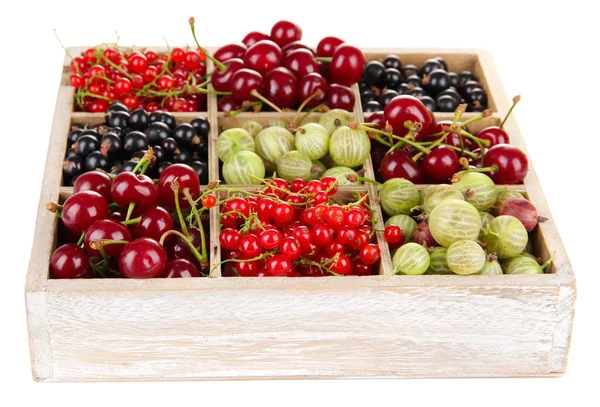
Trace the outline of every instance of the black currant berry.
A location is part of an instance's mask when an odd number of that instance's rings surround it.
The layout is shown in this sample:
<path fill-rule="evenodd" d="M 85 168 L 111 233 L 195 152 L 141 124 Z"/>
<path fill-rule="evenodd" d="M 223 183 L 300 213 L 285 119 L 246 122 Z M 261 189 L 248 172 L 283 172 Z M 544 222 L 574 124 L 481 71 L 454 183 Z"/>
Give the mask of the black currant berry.
<path fill-rule="evenodd" d="M 463 93 L 463 95 L 467 95 L 473 91 L 475 89 L 481 89 L 481 87 L 480 83 L 474 80 L 470 80 L 466 82 L 465 82 L 462 89 Z"/>
<path fill-rule="evenodd" d="M 426 108 L 432 112 L 436 111 L 438 110 L 438 106 L 437 106 L 435 101 L 429 96 L 422 96 L 420 99 L 423 104 L 424 104 Z"/>
<path fill-rule="evenodd" d="M 437 56 L 433 58 L 438 61 L 442 66 L 445 71 L 449 70 L 448 69 L 446 62 L 443 57 Z"/>
<path fill-rule="evenodd" d="M 451 86 L 452 86 L 457 89 L 461 86 L 460 84 L 461 80 L 459 76 L 456 72 L 449 72 L 448 75 L 450 80 Z"/>
<path fill-rule="evenodd" d="M 394 68 L 387 68 L 384 74 L 384 80 L 385 86 L 389 89 L 398 90 L 404 79 L 402 75 L 398 69 Z"/>
<path fill-rule="evenodd" d="M 383 109 L 379 102 L 375 101 L 370 101 L 363 105 L 363 112 L 366 113 L 372 113 L 382 111 Z"/>
<path fill-rule="evenodd" d="M 87 156 L 85 162 L 85 171 L 93 171 L 97 169 L 101 169 L 105 171 L 110 171 L 111 167 L 111 163 L 107 155 L 103 154 L 99 151 L 94 151 Z"/>
<path fill-rule="evenodd" d="M 72 156 L 66 158 L 63 162 L 63 176 L 65 179 L 65 181 L 70 181 L 76 176 L 81 175 L 83 168 L 83 159 L 79 156 Z M 65 182 L 66 186 L 68 182 Z"/>
<path fill-rule="evenodd" d="M 149 116 L 147 112 L 142 108 L 138 108 L 131 113 L 129 120 L 129 125 L 137 130 L 144 131 L 148 127 L 149 121 Z"/>
<path fill-rule="evenodd" d="M 166 154 L 170 156 L 171 156 L 175 154 L 178 148 L 177 142 L 172 138 L 168 137 L 170 138 L 165 139 L 161 144 L 161 146 Z"/>
<path fill-rule="evenodd" d="M 129 109 L 126 106 L 119 102 L 115 102 L 109 106 L 107 110 L 107 112 L 114 112 L 118 111 L 125 112 L 129 113 Z"/>
<path fill-rule="evenodd" d="M 105 151 L 109 156 L 113 158 L 119 156 L 123 151 L 123 141 L 119 137 L 119 136 L 113 133 L 108 133 L 101 138 L 100 145 L 101 150 Z"/>
<path fill-rule="evenodd" d="M 394 97 L 399 96 L 399 94 L 396 90 L 389 89 L 380 95 L 379 102 L 382 107 L 385 107 Z"/>
<path fill-rule="evenodd" d="M 161 162 L 165 160 L 166 156 L 164 151 L 160 145 L 154 145 L 156 146 L 152 146 L 153 152 L 154 157 L 155 157 L 157 162 Z"/>
<path fill-rule="evenodd" d="M 374 93 L 370 90 L 367 90 L 361 93 L 361 103 L 365 104 L 366 103 L 377 99 Z"/>
<path fill-rule="evenodd" d="M 146 132 L 147 137 L 150 144 L 155 145 L 161 144 L 167 138 L 171 137 L 171 129 L 163 122 L 159 121 L 152 123 L 147 127 Z"/>
<path fill-rule="evenodd" d="M 388 56 L 384 59 L 383 63 L 386 68 L 391 68 L 395 69 L 399 71 L 402 67 L 402 64 L 400 59 L 397 55 L 392 54 Z"/>
<path fill-rule="evenodd" d="M 411 89 L 410 85 L 409 85 L 406 83 L 402 83 L 399 88 L 398 91 L 400 95 L 409 94 L 409 93 Z"/>
<path fill-rule="evenodd" d="M 420 87 L 422 86 L 421 79 L 416 75 L 411 75 L 406 78 L 406 82 L 411 88 L 414 87 Z"/>
<path fill-rule="evenodd" d="M 407 64 L 409 65 L 405 65 L 403 69 L 401 71 L 404 77 L 407 78 L 412 75 L 417 75 L 418 73 L 418 69 L 415 65 L 411 64 Z"/>
<path fill-rule="evenodd" d="M 168 125 L 170 129 L 174 129 L 176 125 L 176 121 L 172 113 L 168 112 L 161 111 L 158 116 L 158 121 L 162 122 Z"/>
<path fill-rule="evenodd" d="M 176 151 L 171 160 L 175 163 L 186 163 L 192 160 L 192 154 L 189 150 L 181 148 Z"/>
<path fill-rule="evenodd" d="M 199 157 L 203 159 L 207 159 L 208 157 L 208 145 L 207 138 L 197 136 L 194 140 L 192 147 L 193 152 L 198 154 Z"/>
<path fill-rule="evenodd" d="M 68 145 L 70 145 L 74 144 L 82 133 L 84 131 L 81 129 L 74 129 L 69 133 L 68 140 Z"/>
<path fill-rule="evenodd" d="M 451 85 L 450 79 L 447 72 L 442 69 L 437 69 L 432 71 L 423 79 L 423 83 L 424 83 L 428 92 L 433 95 L 436 95 L 440 92 L 450 87 Z"/>
<path fill-rule="evenodd" d="M 440 112 L 454 112 L 458 106 L 461 98 L 457 99 L 452 96 L 448 94 L 441 94 L 436 98 L 436 103 Z"/>
<path fill-rule="evenodd" d="M 187 123 L 184 123 L 177 125 L 173 131 L 172 136 L 177 142 L 178 146 L 191 147 L 193 139 L 197 134 L 195 129 L 193 128 L 191 124 Z"/>
<path fill-rule="evenodd" d="M 92 136 L 98 140 L 98 142 L 101 138 L 101 137 L 95 129 L 85 129 L 80 135 L 80 137 L 86 135 Z"/>
<path fill-rule="evenodd" d="M 429 58 L 431 59 L 426 60 L 420 71 L 420 75 L 422 76 L 427 75 L 432 71 L 438 69 L 443 69 L 443 65 L 437 60 L 433 58 Z"/>
<path fill-rule="evenodd" d="M 363 76 L 364 80 L 368 85 L 377 87 L 378 88 L 382 88 L 384 84 L 384 73 L 386 69 L 382 62 L 376 61 L 369 61 L 365 66 Z"/>
<path fill-rule="evenodd" d="M 475 108 L 481 108 L 485 109 L 487 106 L 487 97 L 485 92 L 480 88 L 474 88 L 467 96 L 467 102 Z"/>
<path fill-rule="evenodd" d="M 449 87 L 449 88 L 441 92 L 437 95 L 437 99 L 438 98 L 441 96 L 446 95 L 450 96 L 456 100 L 457 105 L 460 103 L 461 97 L 458 91 L 453 87 Z"/>
<path fill-rule="evenodd" d="M 98 141 L 94 136 L 90 135 L 81 135 L 77 140 L 74 145 L 73 149 L 76 150 L 81 157 L 86 157 L 92 152 L 99 149 L 100 145 Z"/>
<path fill-rule="evenodd" d="M 126 154 L 132 154 L 137 151 L 142 150 L 147 150 L 148 146 L 148 141 L 147 136 L 143 133 L 139 131 L 132 131 L 125 136 L 123 144 L 123 147 Z"/>
<path fill-rule="evenodd" d="M 125 162 L 124 162 L 121 169 L 121 172 L 131 172 L 137 165 L 139 161 L 140 160 L 129 160 Z"/>
<path fill-rule="evenodd" d="M 190 122 L 190 123 L 194 128 L 199 136 L 203 136 L 207 137 L 209 135 L 210 129 L 210 124 L 207 118 L 202 117 L 198 117 Z"/>
<path fill-rule="evenodd" d="M 67 152 L 65 158 L 71 157 L 78 156 L 78 155 L 77 151 L 72 148 L 70 148 Z"/>
<path fill-rule="evenodd" d="M 194 170 L 195 170 L 198 175 L 201 184 L 206 185 L 208 182 L 208 165 L 207 161 L 192 161 L 188 163 Z"/>
<path fill-rule="evenodd" d="M 367 90 L 370 90 L 369 84 L 368 86 L 361 78 L 361 81 L 359 83 L 359 90 L 361 93 Z"/>
<path fill-rule="evenodd" d="M 109 127 L 119 127 L 124 128 L 128 126 L 130 115 L 129 113 L 121 111 L 117 111 L 115 112 L 111 112 L 107 113 L 106 117 L 106 121 Z"/>
<path fill-rule="evenodd" d="M 476 78 L 471 71 L 468 71 L 466 70 L 459 73 L 460 83 L 461 88 L 463 86 L 469 81 L 474 80 L 476 81 Z"/>
<path fill-rule="evenodd" d="M 420 97 L 426 96 L 425 91 L 420 87 L 415 87 L 410 90 L 409 95 L 413 96 L 417 98 L 422 98 Z"/>

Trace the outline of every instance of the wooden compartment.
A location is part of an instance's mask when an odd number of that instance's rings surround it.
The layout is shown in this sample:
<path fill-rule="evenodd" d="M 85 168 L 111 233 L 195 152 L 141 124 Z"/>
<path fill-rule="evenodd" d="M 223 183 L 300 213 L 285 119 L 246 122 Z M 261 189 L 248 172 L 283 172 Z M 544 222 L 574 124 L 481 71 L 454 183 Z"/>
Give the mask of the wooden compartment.
<path fill-rule="evenodd" d="M 554 267 L 544 275 L 462 276 L 390 276 L 303 278 L 256 278 L 222 277 L 216 272 L 212 278 L 132 280 L 122 279 L 66 280 L 49 279 L 48 261 L 56 243 L 56 218 L 46 211 L 44 203 L 67 198 L 73 189 L 60 187 L 67 132 L 72 121 L 102 120 L 102 116 L 73 112 L 73 88 L 63 83 L 59 91 L 37 217 L 37 223 L 25 291 L 33 378 L 40 381 L 86 381 L 274 378 L 487 377 L 557 376 L 566 371 L 576 293 L 574 274 L 532 167 L 523 185 L 511 187 L 524 192 L 549 221 L 540 224 L 534 234 L 536 248 L 543 258 L 555 253 Z M 365 50 L 367 60 L 395 52 L 407 62 L 417 62 L 440 54 L 453 67 L 469 67 L 484 81 L 491 105 L 503 115 L 510 107 L 489 54 L 479 50 L 391 49 L 387 50 Z M 207 115 L 212 127 L 210 146 L 214 146 L 220 120 L 215 97 L 209 97 Z M 514 145 L 526 149 L 515 120 L 511 117 L 505 126 Z M 389 251 L 380 231 L 377 238 L 382 250 L 381 275 L 392 270 Z M 370 184 L 361 187 L 370 194 L 372 204 L 378 208 L 378 188 Z M 221 261 L 217 240 L 211 239 L 211 265 Z M 209 160 L 209 179 L 218 179 L 218 163 L 213 155 Z M 218 230 L 218 207 L 210 210 L 212 235 Z M 174 114 L 180 122 L 203 114 Z M 354 112 L 359 119 L 363 117 L 359 103 Z M 452 114 L 436 114 L 437 120 L 449 118 Z M 486 120 L 499 121 L 498 113 Z"/>

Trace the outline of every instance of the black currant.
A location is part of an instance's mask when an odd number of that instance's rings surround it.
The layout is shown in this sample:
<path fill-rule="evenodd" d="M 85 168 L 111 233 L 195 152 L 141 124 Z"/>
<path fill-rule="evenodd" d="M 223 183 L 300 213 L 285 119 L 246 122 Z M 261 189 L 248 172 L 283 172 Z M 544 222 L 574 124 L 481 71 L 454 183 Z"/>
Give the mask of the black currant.
<path fill-rule="evenodd" d="M 148 140 L 147 136 L 143 133 L 139 131 L 132 131 L 125 136 L 123 144 L 123 147 L 126 154 L 131 154 L 137 151 L 142 150 L 147 150 L 148 146 Z"/>
<path fill-rule="evenodd" d="M 474 75 L 471 71 L 466 70 L 459 73 L 460 83 L 461 88 L 463 86 L 469 81 L 474 80 L 476 81 L 476 77 Z"/>
<path fill-rule="evenodd" d="M 456 72 L 449 72 L 448 75 L 450 80 L 451 86 L 452 86 L 457 89 L 461 86 L 460 84 L 461 80 L 459 76 Z"/>
<path fill-rule="evenodd" d="M 411 87 L 406 83 L 402 83 L 399 88 L 398 90 L 399 94 L 403 95 L 405 94 L 409 94 Z"/>
<path fill-rule="evenodd" d="M 386 69 L 382 62 L 376 61 L 370 61 L 365 64 L 363 76 L 364 80 L 368 85 L 377 87 L 378 88 L 382 88 L 384 84 L 384 73 Z"/>
<path fill-rule="evenodd" d="M 394 68 L 387 68 L 384 74 L 384 80 L 385 86 L 389 89 L 398 90 L 404 79 L 402 75 L 398 69 Z"/>
<path fill-rule="evenodd" d="M 129 109 L 123 104 L 119 102 L 114 102 L 108 107 L 107 112 L 111 112 L 120 111 L 129 113 Z"/>
<path fill-rule="evenodd" d="M 164 151 L 160 145 L 154 145 L 156 146 L 152 146 L 153 152 L 154 157 L 155 157 L 157 162 L 161 162 L 165 160 L 166 156 Z"/>
<path fill-rule="evenodd" d="M 120 155 L 123 151 L 123 142 L 118 135 L 112 133 L 108 133 L 101 138 L 100 145 L 101 150 L 106 149 L 106 153 L 111 157 L 116 157 Z"/>
<path fill-rule="evenodd" d="M 481 89 L 481 87 L 480 83 L 474 80 L 470 80 L 466 82 L 463 85 L 462 92 L 463 90 L 463 95 L 467 95 L 473 91 L 475 89 Z"/>
<path fill-rule="evenodd" d="M 83 157 L 87 157 L 92 151 L 98 150 L 100 145 L 98 141 L 94 136 L 90 135 L 81 135 L 77 140 L 74 145 L 73 149 L 77 151 L 79 155 Z"/>
<path fill-rule="evenodd" d="M 385 107 L 394 97 L 399 96 L 399 94 L 396 90 L 389 89 L 380 95 L 379 102 L 382 107 Z"/>
<path fill-rule="evenodd" d="M 124 162 L 121 169 L 121 172 L 131 172 L 137 165 L 139 161 L 140 160 L 129 160 L 125 162 Z"/>
<path fill-rule="evenodd" d="M 161 111 L 158 116 L 158 121 L 162 122 L 166 124 L 172 129 L 174 129 L 176 125 L 176 121 L 172 113 L 168 112 Z"/>
<path fill-rule="evenodd" d="M 436 69 L 443 69 L 443 65 L 437 60 L 433 58 L 429 58 L 431 59 L 426 60 L 424 64 L 421 68 L 420 73 L 421 76 L 425 75 L 429 75 L 430 72 Z"/>
<path fill-rule="evenodd" d="M 208 165 L 207 161 L 192 161 L 188 163 L 194 170 L 195 170 L 198 175 L 201 184 L 206 185 L 208 182 Z"/>
<path fill-rule="evenodd" d="M 78 155 L 77 151 L 72 148 L 69 148 L 67 152 L 65 157 L 67 158 L 70 157 L 78 156 Z"/>
<path fill-rule="evenodd" d="M 449 94 L 440 94 L 436 99 L 436 103 L 440 112 L 454 112 L 458 106 L 460 102 L 460 98 L 457 99 Z"/>
<path fill-rule="evenodd" d="M 74 144 L 81 134 L 82 134 L 83 130 L 78 128 L 77 129 L 73 129 L 69 134 L 68 139 L 68 145 L 70 145 Z"/>
<path fill-rule="evenodd" d="M 166 154 L 169 156 L 171 156 L 177 152 L 178 147 L 177 143 L 174 139 L 169 137 L 169 138 L 165 139 L 161 144 L 161 146 Z"/>
<path fill-rule="evenodd" d="M 436 95 L 440 92 L 450 87 L 451 85 L 450 79 L 447 72 L 442 69 L 437 69 L 432 71 L 423 79 L 423 83 L 424 83 L 428 92 L 433 95 Z"/>
<path fill-rule="evenodd" d="M 445 61 L 443 57 L 437 56 L 433 58 L 438 61 L 442 66 L 445 71 L 449 70 L 448 69 L 446 61 Z"/>
<path fill-rule="evenodd" d="M 421 84 L 421 79 L 416 75 L 411 75 L 406 78 L 406 82 L 411 88 L 414 87 L 421 87 L 422 83 Z"/>
<path fill-rule="evenodd" d="M 153 145 L 157 145 L 163 142 L 167 138 L 171 137 L 171 129 L 163 122 L 158 121 L 152 123 L 148 126 L 146 130 L 146 134 L 148 138 L 149 143 Z"/>
<path fill-rule="evenodd" d="M 429 96 L 424 96 L 420 97 L 421 102 L 425 105 L 426 108 L 432 112 L 436 111 L 438 110 L 438 106 L 437 106 L 435 101 Z"/>
<path fill-rule="evenodd" d="M 111 163 L 108 156 L 99 151 L 94 151 L 87 156 L 85 162 L 85 171 L 93 171 L 97 169 L 101 169 L 105 171 L 110 171 Z"/>
<path fill-rule="evenodd" d="M 420 98 L 426 95 L 424 90 L 420 87 L 414 87 L 409 91 L 409 95 L 413 96 L 417 98 Z"/>
<path fill-rule="evenodd" d="M 115 112 L 111 112 L 107 113 L 106 117 L 106 121 L 109 127 L 119 127 L 123 128 L 128 126 L 130 115 L 129 113 L 121 111 L 117 111 Z"/>
<path fill-rule="evenodd" d="M 403 69 L 401 71 L 404 77 L 407 78 L 412 75 L 417 75 L 418 73 L 418 69 L 415 65 L 411 64 L 407 64 L 409 65 L 405 65 Z"/>
<path fill-rule="evenodd" d="M 195 130 L 198 135 L 207 137 L 209 135 L 210 129 L 210 124 L 207 118 L 203 117 L 198 117 L 190 122 L 190 123 Z"/>
<path fill-rule="evenodd" d="M 131 113 L 129 120 L 129 125 L 137 130 L 144 131 L 148 127 L 149 121 L 149 116 L 147 112 L 142 108 L 138 108 Z"/>
<path fill-rule="evenodd" d="M 363 105 L 363 112 L 366 113 L 372 113 L 382 111 L 383 109 L 379 102 L 375 101 L 370 101 Z"/>
<path fill-rule="evenodd" d="M 197 136 L 194 140 L 192 147 L 194 153 L 197 153 L 200 158 L 207 159 L 208 157 L 208 145 L 207 138 Z"/>
<path fill-rule="evenodd" d="M 172 136 L 177 142 L 178 146 L 191 147 L 193 139 L 197 135 L 196 131 L 192 125 L 188 123 L 184 123 L 177 125 L 173 131 Z"/>
<path fill-rule="evenodd" d="M 475 108 L 481 108 L 485 109 L 487 106 L 487 96 L 484 90 L 480 88 L 474 88 L 467 96 L 467 102 Z"/>
<path fill-rule="evenodd" d="M 402 67 L 402 64 L 400 59 L 397 55 L 393 54 L 390 54 L 392 55 L 388 55 L 384 60 L 383 63 L 386 68 L 391 68 L 395 69 L 399 71 Z"/>
<path fill-rule="evenodd" d="M 370 90 L 365 90 L 365 91 L 361 93 L 361 103 L 365 104 L 366 103 L 377 99 L 374 93 Z"/>
<path fill-rule="evenodd" d="M 192 160 L 192 155 L 190 151 L 190 150 L 185 149 L 181 148 L 176 151 L 171 160 L 175 163 L 186 163 Z"/>
<path fill-rule="evenodd" d="M 89 135 L 94 137 L 95 138 L 99 141 L 101 138 L 101 137 L 95 129 L 85 129 L 80 135 L 80 137 L 85 135 Z"/>
<path fill-rule="evenodd" d="M 65 179 L 65 181 L 70 181 L 76 176 L 81 175 L 83 168 L 83 159 L 79 156 L 72 156 L 66 158 L 63 162 L 63 176 Z M 69 182 L 64 182 L 66 186 Z"/>

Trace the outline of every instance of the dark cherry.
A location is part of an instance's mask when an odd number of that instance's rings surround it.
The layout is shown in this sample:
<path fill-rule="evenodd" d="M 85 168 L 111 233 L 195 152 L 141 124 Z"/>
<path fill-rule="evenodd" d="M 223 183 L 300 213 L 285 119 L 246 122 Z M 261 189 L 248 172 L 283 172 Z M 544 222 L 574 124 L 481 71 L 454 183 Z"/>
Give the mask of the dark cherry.
<path fill-rule="evenodd" d="M 77 245 L 73 243 L 69 243 L 58 247 L 53 253 L 50 259 L 50 271 L 55 278 L 62 279 L 87 278 L 93 278 L 93 270 L 89 263 L 88 255 Z"/>
<path fill-rule="evenodd" d="M 381 111 L 374 113 L 369 116 L 366 121 L 369 123 L 373 123 L 378 124 L 381 129 L 384 129 L 385 125 L 385 117 L 382 111 Z"/>
<path fill-rule="evenodd" d="M 63 206 L 61 214 L 64 225 L 69 229 L 75 232 L 82 232 L 93 223 L 99 220 L 106 219 L 109 213 L 107 201 L 98 193 L 93 191 L 82 191 L 74 194 L 66 200 Z"/>
<path fill-rule="evenodd" d="M 499 168 L 496 171 L 490 172 L 489 175 L 496 184 L 515 184 L 522 183 L 528 172 L 528 160 L 525 154 L 517 147 L 507 144 L 499 144 L 490 148 L 485 155 L 483 166 L 488 167 L 495 165 Z"/>
<path fill-rule="evenodd" d="M 129 126 L 137 130 L 144 131 L 148 126 L 149 120 L 149 116 L 147 112 L 142 108 L 138 108 L 131 112 L 129 120 Z"/>
<path fill-rule="evenodd" d="M 218 104 L 217 102 L 218 111 L 225 112 L 241 109 L 242 105 L 241 102 L 236 101 L 233 97 L 229 95 L 225 95 L 218 98 Z"/>
<path fill-rule="evenodd" d="M 423 160 L 422 165 L 423 170 L 426 176 L 431 179 L 436 181 L 443 182 L 449 180 L 459 169 L 459 161 L 456 152 L 450 148 L 445 146 L 439 146 L 432 150 L 431 154 L 427 154 Z"/>
<path fill-rule="evenodd" d="M 112 133 L 105 134 L 100 141 L 100 147 L 101 151 L 106 151 L 107 154 L 112 158 L 119 156 L 123 151 L 123 143 L 120 137 L 116 134 L 111 132 Z"/>
<path fill-rule="evenodd" d="M 218 49 L 213 55 L 214 58 L 221 62 L 235 58 L 243 58 L 247 49 L 246 45 L 242 44 L 235 43 L 231 43 L 223 46 Z"/>
<path fill-rule="evenodd" d="M 508 134 L 504 130 L 497 126 L 489 126 L 476 134 L 476 137 L 483 139 L 488 140 L 490 143 L 489 147 L 500 144 L 510 144 L 510 140 Z"/>
<path fill-rule="evenodd" d="M 435 120 L 430 112 L 420 100 L 412 96 L 406 95 L 401 95 L 392 99 L 385 108 L 384 113 L 386 120 L 392 127 L 395 135 L 404 136 L 408 131 L 404 125 L 405 121 L 419 122 L 423 126 L 420 134 L 429 135 L 435 124 Z"/>
<path fill-rule="evenodd" d="M 210 124 L 207 118 L 203 117 L 199 117 L 193 120 L 189 123 L 196 129 L 197 134 L 202 137 L 207 137 L 209 133 L 210 129 Z"/>
<path fill-rule="evenodd" d="M 115 203 L 124 208 L 128 207 L 130 203 L 135 203 L 138 210 L 142 211 L 147 208 L 155 206 L 158 202 L 158 193 L 156 184 L 148 176 L 141 174 L 135 174 L 132 172 L 122 172 L 114 178 L 111 190 L 111 194 Z"/>
<path fill-rule="evenodd" d="M 197 265 L 198 265 L 198 261 L 192 252 L 188 244 L 178 235 L 170 235 L 165 239 L 164 245 L 168 258 L 171 260 L 180 258 L 185 259 Z M 199 251 L 201 251 L 201 233 L 199 229 L 195 227 L 188 227 L 188 232 L 191 237 L 191 244 Z M 205 241 L 207 239 L 206 232 L 205 234 Z"/>
<path fill-rule="evenodd" d="M 93 191 L 99 193 L 108 203 L 112 203 L 111 188 L 112 180 L 107 174 L 96 171 L 92 171 L 80 175 L 75 182 L 73 188 L 73 192 L 76 193 L 84 191 Z"/>
<path fill-rule="evenodd" d="M 413 75 L 417 75 L 419 71 L 417 67 L 415 65 L 411 64 L 407 64 L 401 70 L 402 73 L 405 78 L 409 78 L 408 77 Z"/>
<path fill-rule="evenodd" d="M 437 97 L 435 102 L 440 112 L 454 112 L 458 106 L 460 101 L 447 94 L 445 94 Z"/>
<path fill-rule="evenodd" d="M 179 146 L 187 147 L 191 147 L 195 137 L 197 138 L 197 134 L 196 131 L 192 125 L 188 123 L 182 123 L 177 125 L 173 131 L 172 136 L 175 140 Z"/>
<path fill-rule="evenodd" d="M 313 98 L 307 105 L 307 107 L 314 107 L 320 104 L 325 100 L 328 87 L 327 83 L 323 77 L 318 73 L 311 73 L 302 77 L 298 83 L 298 98 L 300 103 L 304 102 L 306 99 L 312 95 L 319 89 L 323 92 L 321 95 Z"/>
<path fill-rule="evenodd" d="M 215 69 L 212 74 L 211 79 L 211 83 L 213 87 L 216 91 L 226 92 L 230 91 L 230 82 L 232 77 L 234 73 L 243 68 L 245 68 L 245 62 L 240 58 L 231 58 L 223 62 L 227 69 L 224 73 L 219 69 Z"/>
<path fill-rule="evenodd" d="M 128 278 L 155 278 L 160 276 L 164 271 L 167 261 L 167 255 L 165 250 L 157 241 L 147 238 L 139 238 L 125 245 L 119 257 L 119 269 L 123 277 Z"/>
<path fill-rule="evenodd" d="M 125 152 L 131 154 L 137 151 L 143 150 L 147 150 L 149 144 L 147 136 L 143 133 L 139 131 L 130 131 L 125 137 L 123 143 L 123 147 Z"/>
<path fill-rule="evenodd" d="M 87 252 L 92 256 L 101 256 L 101 253 L 98 248 L 92 247 L 92 243 L 101 241 L 102 240 L 118 240 L 131 241 L 132 239 L 131 233 L 128 228 L 118 221 L 108 219 L 104 219 L 95 222 L 86 229 L 84 237 L 84 246 Z M 107 256 L 118 256 L 124 248 L 124 244 L 108 244 L 101 246 Z"/>
<path fill-rule="evenodd" d="M 250 93 L 255 90 L 262 94 L 264 91 L 264 81 L 262 75 L 256 71 L 251 69 L 243 68 L 234 73 L 231 79 L 230 84 L 233 99 L 241 103 L 248 100 L 256 99 Z"/>
<path fill-rule="evenodd" d="M 366 63 L 364 67 L 363 79 L 367 85 L 374 86 L 378 88 L 382 88 L 385 84 L 385 74 L 386 68 L 382 62 L 375 60 Z"/>
<path fill-rule="evenodd" d="M 387 68 L 384 73 L 384 80 L 385 86 L 389 89 L 395 90 L 399 90 L 402 83 L 404 79 L 402 75 L 398 69 L 394 68 Z"/>
<path fill-rule="evenodd" d="M 318 44 L 316 52 L 317 56 L 322 57 L 332 57 L 335 51 L 338 47 L 344 43 L 344 41 L 336 37 L 329 36 L 323 38 Z"/>
<path fill-rule="evenodd" d="M 271 30 L 270 39 L 276 43 L 281 47 L 296 41 L 300 41 L 302 38 L 302 32 L 301 28 L 297 25 L 289 21 L 281 20 L 274 24 Z"/>
<path fill-rule="evenodd" d="M 93 136 L 89 135 L 81 135 L 77 140 L 73 148 L 82 157 L 87 157 L 90 153 L 99 149 L 100 144 L 97 138 Z"/>
<path fill-rule="evenodd" d="M 195 170 L 188 165 L 182 164 L 174 164 L 163 171 L 159 179 L 158 186 L 158 194 L 161 204 L 173 208 L 175 207 L 175 198 L 173 189 L 171 187 L 172 182 L 177 178 L 179 185 L 179 203 L 182 208 L 186 208 L 190 207 L 190 203 L 183 193 L 184 189 L 188 188 L 192 199 L 197 199 L 200 193 L 200 185 L 198 176 Z"/>
<path fill-rule="evenodd" d="M 329 83 L 331 80 L 329 68 L 330 66 L 330 63 L 322 61 L 319 61 L 319 72 Z"/>
<path fill-rule="evenodd" d="M 312 52 L 305 49 L 297 49 L 288 53 L 284 58 L 283 65 L 299 78 L 311 73 L 319 73 L 319 66 Z"/>
<path fill-rule="evenodd" d="M 85 171 L 95 171 L 96 169 L 100 169 L 106 171 L 106 172 L 110 171 L 111 167 L 111 162 L 107 154 L 100 151 L 94 151 L 87 156 L 85 160 Z"/>
<path fill-rule="evenodd" d="M 191 262 L 187 260 L 183 259 L 174 259 L 167 263 L 161 277 L 166 278 L 183 278 L 202 277 L 195 265 Z"/>
<path fill-rule="evenodd" d="M 206 185 L 208 182 L 208 162 L 206 161 L 199 161 L 195 160 L 189 162 L 189 165 L 195 170 L 200 182 L 202 185 Z"/>
<path fill-rule="evenodd" d="M 264 96 L 277 106 L 283 109 L 293 107 L 297 101 L 297 81 L 296 76 L 288 69 L 283 67 L 279 67 L 269 71 L 264 77 L 265 91 Z M 300 52 L 303 50 L 293 51 L 296 52 Z"/>
<path fill-rule="evenodd" d="M 349 87 L 337 84 L 332 84 L 329 88 L 326 93 L 326 98 L 328 106 L 333 109 L 343 109 L 348 111 L 352 111 L 354 107 L 355 99 L 353 91 Z"/>
<path fill-rule="evenodd" d="M 366 113 L 371 113 L 378 112 L 382 110 L 382 108 L 381 104 L 377 101 L 373 100 L 363 104 L 362 108 L 365 114 Z"/>
<path fill-rule="evenodd" d="M 269 40 L 269 35 L 254 31 L 247 34 L 242 41 L 243 44 L 247 47 L 249 47 L 260 41 L 265 40 Z"/>
<path fill-rule="evenodd" d="M 329 68 L 329 74 L 334 82 L 342 85 L 349 86 L 359 81 L 363 73 L 365 61 L 363 53 L 358 48 L 345 44 L 341 44 L 334 52 Z"/>
<path fill-rule="evenodd" d="M 392 54 L 385 57 L 383 63 L 386 68 L 391 68 L 395 69 L 399 71 L 402 67 L 402 64 L 400 58 L 396 55 Z"/>
<path fill-rule="evenodd" d="M 135 238 L 146 237 L 158 241 L 166 231 L 173 229 L 174 223 L 171 214 L 166 210 L 159 206 L 146 209 L 142 215 L 142 220 L 133 228 L 133 235 Z"/>
<path fill-rule="evenodd" d="M 295 42 L 290 43 L 282 47 L 282 51 L 284 55 L 284 57 L 291 52 L 298 49 L 304 49 L 308 51 L 313 55 L 315 55 L 314 51 L 308 46 L 299 41 L 295 41 Z"/>
<path fill-rule="evenodd" d="M 254 70 L 260 74 L 263 75 L 272 69 L 282 65 L 282 52 L 280 47 L 272 41 L 268 40 L 263 40 L 256 43 L 247 49 L 244 58 L 248 68 Z"/>
<path fill-rule="evenodd" d="M 429 58 L 431 59 L 427 59 L 421 68 L 420 73 L 421 76 L 429 75 L 431 72 L 437 69 L 444 69 L 443 65 L 440 62 L 440 61 L 434 58 Z"/>
<path fill-rule="evenodd" d="M 118 127 L 123 128 L 128 127 L 130 116 L 129 112 L 119 111 L 115 111 L 111 112 L 108 112 L 106 116 L 106 121 L 109 127 Z"/>
<path fill-rule="evenodd" d="M 427 75 L 423 79 L 423 83 L 430 94 L 435 95 L 444 90 L 448 89 L 451 85 L 450 79 L 447 72 L 442 69 L 436 69 L 432 71 Z"/>
<path fill-rule="evenodd" d="M 404 178 L 416 184 L 423 184 L 424 176 L 422 169 L 411 158 L 406 152 L 396 150 L 385 155 L 380 164 L 379 171 L 384 181 L 394 178 Z"/>

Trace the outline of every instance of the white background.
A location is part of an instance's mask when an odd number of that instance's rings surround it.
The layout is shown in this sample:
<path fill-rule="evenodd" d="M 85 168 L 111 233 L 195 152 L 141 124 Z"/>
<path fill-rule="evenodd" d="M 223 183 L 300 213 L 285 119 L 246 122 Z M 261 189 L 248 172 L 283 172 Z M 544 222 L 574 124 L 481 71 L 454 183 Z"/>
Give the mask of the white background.
<path fill-rule="evenodd" d="M 92 406 L 225 405 L 305 405 L 358 406 L 389 405 L 582 405 L 595 404 L 600 365 L 597 334 L 599 323 L 598 210 L 599 114 L 598 14 L 583 1 L 543 2 L 543 6 L 523 1 L 392 1 L 366 1 L 353 12 L 350 2 L 307 1 L 303 3 L 246 1 L 238 5 L 231 0 L 182 2 L 133 2 L 117 1 L 87 2 L 81 1 L 4 2 L 1 17 L 0 101 L 2 108 L 0 131 L 1 200 L 0 246 L 1 356 L 0 405 Z M 46 153 L 63 55 L 51 29 L 55 27 L 66 45 L 89 45 L 115 40 L 114 29 L 118 29 L 122 44 L 161 45 L 164 34 L 173 46 L 191 42 L 187 20 L 192 14 L 196 17 L 199 39 L 208 46 L 241 40 L 251 29 L 267 32 L 277 19 L 289 19 L 303 26 L 305 43 L 315 45 L 324 35 L 336 35 L 357 46 L 400 47 L 485 47 L 491 51 L 508 95 L 522 94 L 523 98 L 515 113 L 577 277 L 578 296 L 568 372 L 560 379 L 270 381 L 225 382 L 41 384 L 31 381 L 23 292 Z M 14 395 L 12 404 L 3 401 Z"/>

